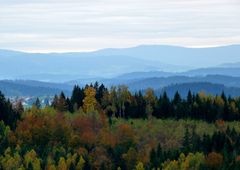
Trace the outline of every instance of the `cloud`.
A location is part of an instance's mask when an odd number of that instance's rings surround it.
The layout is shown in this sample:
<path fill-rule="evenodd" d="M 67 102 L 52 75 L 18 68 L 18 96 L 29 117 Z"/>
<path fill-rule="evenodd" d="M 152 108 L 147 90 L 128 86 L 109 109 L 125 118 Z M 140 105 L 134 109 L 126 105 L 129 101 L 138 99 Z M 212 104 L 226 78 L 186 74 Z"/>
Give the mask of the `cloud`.
<path fill-rule="evenodd" d="M 44 0 L 40 1 L 36 0 L 12 0 L 6 1 L 0 0 L 0 48 L 14 49 L 30 51 L 55 51 L 66 50 L 64 51 L 77 50 L 96 49 L 110 47 L 123 47 L 149 43 L 154 44 L 160 44 L 164 43 L 185 46 L 207 46 L 240 43 L 240 14 L 239 10 L 240 5 L 237 0 L 171 0 L 166 1 L 158 0 L 123 0 L 119 1 L 113 0 L 83 0 L 79 1 L 75 0 Z"/>

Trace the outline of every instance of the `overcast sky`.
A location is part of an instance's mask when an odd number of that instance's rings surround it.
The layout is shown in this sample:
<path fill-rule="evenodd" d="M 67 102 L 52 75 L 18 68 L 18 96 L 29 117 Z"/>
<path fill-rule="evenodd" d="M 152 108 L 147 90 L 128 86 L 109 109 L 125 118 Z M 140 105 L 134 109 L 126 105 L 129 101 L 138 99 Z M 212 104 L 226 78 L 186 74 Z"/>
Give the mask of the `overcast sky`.
<path fill-rule="evenodd" d="M 27 51 L 49 52 L 52 51 L 86 51 L 104 48 L 117 47 L 129 47 L 144 44 L 160 44 L 175 45 L 191 47 L 198 47 L 215 46 L 233 44 L 240 44 L 240 0 L 77 0 L 0 0 L 0 48 Z"/>

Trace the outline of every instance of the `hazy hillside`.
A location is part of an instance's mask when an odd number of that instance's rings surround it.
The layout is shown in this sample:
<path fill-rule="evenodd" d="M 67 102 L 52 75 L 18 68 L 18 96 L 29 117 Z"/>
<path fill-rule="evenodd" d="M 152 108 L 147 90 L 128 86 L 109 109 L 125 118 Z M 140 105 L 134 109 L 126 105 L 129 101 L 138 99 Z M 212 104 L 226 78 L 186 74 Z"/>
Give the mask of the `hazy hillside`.
<path fill-rule="evenodd" d="M 175 73 L 160 71 L 152 71 L 148 72 L 135 72 L 123 74 L 119 76 L 115 77 L 115 79 L 123 79 L 127 80 L 132 79 L 130 80 L 139 79 L 147 78 L 160 77 L 165 77 L 172 76 L 177 73 Z"/>
<path fill-rule="evenodd" d="M 199 71 L 199 75 L 196 69 L 188 72 L 180 73 L 174 73 L 157 71 L 143 72 L 134 72 L 121 75 L 111 79 L 96 78 L 82 79 L 75 80 L 69 81 L 67 83 L 72 85 L 77 84 L 83 85 L 89 83 L 93 83 L 96 81 L 103 83 L 108 86 L 121 84 L 125 84 L 134 89 L 139 89 L 148 87 L 157 88 L 168 85 L 173 83 L 196 82 L 209 82 L 223 84 L 227 86 L 233 86 L 240 87 L 240 69 L 238 73 L 238 68 L 233 68 L 235 69 L 229 69 L 229 71 L 223 72 L 222 73 L 220 68 L 219 72 L 207 71 L 212 69 L 205 69 L 205 73 L 204 71 Z M 236 74 L 232 74 L 230 70 L 234 70 Z M 236 76 L 231 76 L 234 75 Z"/>
<path fill-rule="evenodd" d="M 158 61 L 145 60 L 137 58 L 134 56 L 122 56 L 120 55 L 112 56 L 94 55 L 90 53 L 70 53 L 54 54 L 56 53 L 48 54 L 24 53 L 4 51 L 0 51 L 0 78 L 8 78 L 29 79 L 47 81 L 55 81 L 62 82 L 81 78 L 104 77 L 102 78 L 110 77 L 129 72 L 159 70 L 163 70 L 177 67 L 166 64 L 163 64 Z"/>
<path fill-rule="evenodd" d="M 143 45 L 138 47 L 122 49 L 109 49 L 101 50 L 94 53 L 97 55 L 114 55 L 119 54 L 117 55 L 135 56 L 139 58 L 145 59 L 158 60 L 164 63 L 170 63 L 176 65 L 186 66 L 199 67 L 210 67 L 220 65 L 220 64 L 232 62 L 233 63 L 240 61 L 240 45 L 224 46 L 220 47 L 206 48 L 188 48 L 172 46 L 158 45 Z"/>
<path fill-rule="evenodd" d="M 58 94 L 62 91 L 63 91 L 67 94 L 71 93 L 70 92 L 70 88 L 67 85 L 65 86 L 60 85 L 56 84 L 50 84 L 42 82 L 26 81 L 11 81 L 4 80 L 0 81 L 0 92 L 1 90 L 3 94 L 7 96 L 37 96 L 35 97 L 44 96 L 52 96 L 56 94 Z"/>
<path fill-rule="evenodd" d="M 13 83 L 21 85 L 25 85 L 33 87 L 42 87 L 59 89 L 66 90 L 70 90 L 68 91 L 72 90 L 72 87 L 74 86 L 64 83 L 54 83 L 46 82 L 31 80 L 2 80 L 4 81 L 0 81 L 1 82 L 6 82 Z"/>
<path fill-rule="evenodd" d="M 237 68 L 235 67 L 239 68 L 240 66 L 240 62 L 235 62 L 237 63 L 225 63 L 220 65 L 220 67 L 230 67 Z"/>
<path fill-rule="evenodd" d="M 136 90 L 149 88 L 150 87 L 154 89 L 162 88 L 163 87 L 174 84 L 196 82 L 206 82 L 220 84 L 231 87 L 240 87 L 240 77 L 236 77 L 220 75 L 216 75 L 198 76 L 191 77 L 189 76 L 176 76 L 162 77 L 155 75 L 155 77 L 145 78 L 144 77 L 136 79 L 128 79 L 128 78 L 133 76 L 127 76 L 126 79 L 113 79 L 100 81 L 109 86 L 114 85 L 120 84 L 124 84 L 128 86 L 131 90 Z M 132 74 L 128 74 L 131 75 L 135 75 L 136 73 Z M 135 77 L 140 77 L 140 73 L 139 75 Z"/>
<path fill-rule="evenodd" d="M 93 52 L 57 53 L 42 54 L 38 53 L 27 53 L 4 50 L 0 50 L 0 79 L 29 79 L 45 81 L 59 82 L 63 82 L 78 79 L 93 79 L 114 77 L 122 74 L 134 72 L 142 72 L 155 71 L 162 71 L 162 76 L 170 74 L 165 72 L 183 72 L 193 68 L 210 67 L 218 66 L 224 63 L 236 63 L 240 61 L 240 47 L 239 45 L 210 48 L 187 48 L 171 46 L 153 45 L 147 46 L 140 46 L 132 48 L 120 49 L 106 49 Z M 193 70 L 181 74 L 186 75 L 197 75 L 218 74 L 239 76 L 240 69 L 229 66 L 229 68 L 224 67 Z"/>
<path fill-rule="evenodd" d="M 113 79 L 99 79 L 99 83 L 102 83 L 108 87 L 110 87 L 113 85 L 117 86 L 123 84 L 127 85 L 131 91 L 143 90 L 147 88 L 159 89 L 168 86 L 175 84 L 190 83 L 206 83 L 221 84 L 227 87 L 240 87 L 240 77 L 235 77 L 219 75 L 197 76 L 198 77 L 180 76 L 158 77 L 158 72 L 150 72 L 151 74 L 146 73 L 142 74 L 143 73 L 138 73 L 126 74 Z M 0 90 L 4 92 L 7 96 L 19 96 L 23 95 L 24 96 L 53 95 L 58 93 L 62 90 L 66 92 L 72 90 L 73 85 L 77 84 L 81 86 L 86 86 L 84 84 L 95 83 L 95 79 L 80 79 L 78 80 L 72 81 L 65 83 L 51 83 L 29 80 L 4 80 L 0 81 Z M 157 77 L 144 78 L 149 76 L 155 76 Z"/>
<path fill-rule="evenodd" d="M 181 73 L 181 75 L 193 76 L 197 76 L 214 75 L 220 75 L 233 76 L 240 77 L 240 67 L 213 67 L 209 68 L 204 68 L 196 69 Z"/>

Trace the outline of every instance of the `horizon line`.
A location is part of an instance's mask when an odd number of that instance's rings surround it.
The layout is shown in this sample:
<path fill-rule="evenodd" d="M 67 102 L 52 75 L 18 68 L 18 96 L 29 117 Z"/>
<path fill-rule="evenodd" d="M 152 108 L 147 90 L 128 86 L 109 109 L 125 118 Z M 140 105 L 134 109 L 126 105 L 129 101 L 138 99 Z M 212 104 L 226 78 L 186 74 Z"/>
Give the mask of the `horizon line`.
<path fill-rule="evenodd" d="M 31 53 L 47 54 L 56 53 L 60 53 L 58 54 L 65 53 L 83 53 L 96 52 L 104 50 L 124 49 L 128 49 L 140 47 L 147 46 L 161 46 L 176 47 L 180 48 L 195 49 L 199 49 L 216 48 L 222 47 L 235 46 L 239 46 L 240 44 L 234 44 L 216 45 L 207 45 L 189 46 L 178 45 L 162 44 L 138 44 L 140 45 L 135 45 L 127 47 L 113 47 L 107 48 L 109 47 L 103 48 L 88 49 L 76 50 L 22 50 L 6 48 L 0 48 L 0 50 L 2 50 L 14 52 Z"/>

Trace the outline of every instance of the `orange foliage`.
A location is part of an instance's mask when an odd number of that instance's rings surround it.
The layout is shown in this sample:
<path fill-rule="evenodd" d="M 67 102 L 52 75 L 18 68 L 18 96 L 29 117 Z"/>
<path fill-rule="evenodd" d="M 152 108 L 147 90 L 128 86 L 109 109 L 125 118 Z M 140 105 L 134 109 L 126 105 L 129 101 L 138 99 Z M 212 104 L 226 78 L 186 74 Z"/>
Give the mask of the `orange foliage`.
<path fill-rule="evenodd" d="M 97 147 L 90 152 L 92 153 L 89 153 L 91 163 L 93 164 L 95 170 L 96 169 L 100 169 L 101 164 L 104 163 L 107 167 L 107 169 L 113 169 L 111 168 L 112 164 L 111 166 L 111 161 L 108 157 L 108 153 L 107 153 L 106 149 L 105 149 L 102 147 Z"/>
<path fill-rule="evenodd" d="M 240 162 L 240 156 L 239 154 L 236 158 L 236 162 Z"/>
<path fill-rule="evenodd" d="M 135 142 L 135 137 L 133 129 L 131 128 L 132 127 L 126 124 L 122 124 L 120 125 L 119 126 L 117 132 L 118 142 L 122 144 L 128 143 L 131 142 Z"/>
<path fill-rule="evenodd" d="M 43 146 L 44 145 L 51 144 L 55 145 L 57 143 L 67 144 L 67 141 L 70 137 L 70 126 L 62 115 L 58 114 L 54 116 L 34 115 L 29 115 L 25 116 L 23 120 L 20 122 L 18 122 L 17 127 L 14 134 L 17 138 L 17 142 L 18 144 L 31 145 L 35 144 Z"/>
<path fill-rule="evenodd" d="M 108 146 L 115 147 L 115 146 L 117 142 L 116 136 L 113 135 L 110 131 L 106 130 L 102 130 L 100 133 L 100 137 L 99 141 L 100 139 L 100 144 L 106 146 Z"/>
<path fill-rule="evenodd" d="M 90 145 L 90 146 L 96 143 L 96 138 L 97 140 L 96 135 L 93 131 L 88 130 L 90 131 L 86 131 L 81 134 L 80 135 L 80 140 L 82 144 Z"/>
<path fill-rule="evenodd" d="M 223 156 L 221 154 L 214 152 L 212 152 L 208 154 L 206 158 L 206 163 L 209 167 L 214 168 L 218 168 L 222 165 L 223 161 Z"/>

